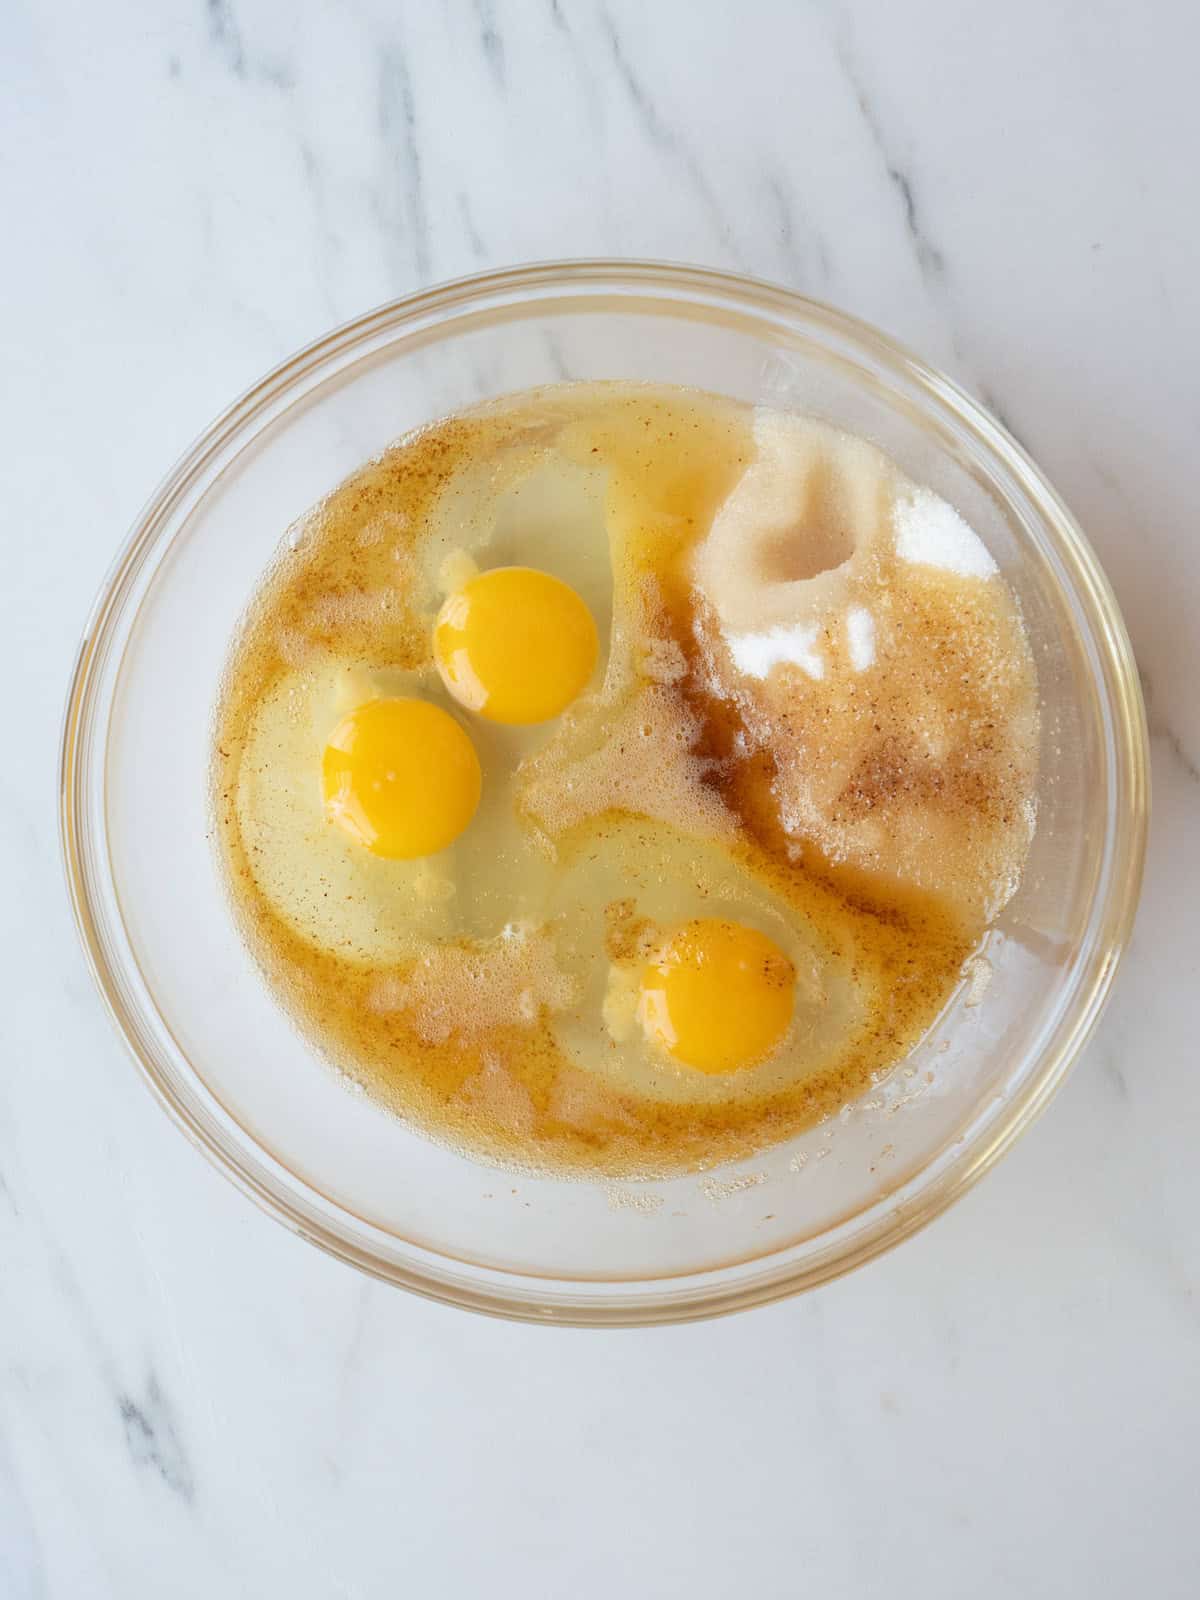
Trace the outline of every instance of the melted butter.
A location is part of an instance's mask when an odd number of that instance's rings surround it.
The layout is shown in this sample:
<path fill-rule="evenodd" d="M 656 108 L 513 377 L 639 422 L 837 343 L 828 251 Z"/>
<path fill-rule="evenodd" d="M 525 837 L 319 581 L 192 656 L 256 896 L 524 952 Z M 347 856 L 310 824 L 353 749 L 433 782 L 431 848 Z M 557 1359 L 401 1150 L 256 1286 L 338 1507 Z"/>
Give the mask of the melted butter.
<path fill-rule="evenodd" d="M 792 763 L 819 761 L 829 707 L 852 716 L 850 668 L 824 685 L 778 672 L 748 690 L 708 635 L 692 579 L 692 555 L 756 453 L 751 412 L 717 396 L 597 384 L 536 392 L 450 419 L 401 442 L 343 484 L 295 529 L 249 612 L 223 684 L 214 770 L 215 816 L 235 915 L 271 985 L 314 1042 L 381 1101 L 428 1132 L 490 1159 L 524 1166 L 621 1174 L 671 1172 L 746 1155 L 789 1136 L 854 1099 L 909 1052 L 945 1005 L 986 922 L 980 911 L 1001 858 L 1011 876 L 1023 853 L 1017 811 L 1033 780 L 1028 766 L 1002 795 L 981 774 L 953 769 L 950 801 L 927 763 L 923 796 L 886 764 L 887 719 L 911 741 L 911 710 L 896 687 L 874 697 L 879 742 L 850 761 L 818 824 L 846 812 L 842 830 L 795 826 Z M 457 894 L 476 897 L 494 864 L 498 883 L 538 886 L 538 925 L 443 933 L 418 957 L 350 962 L 264 894 L 240 797 L 257 706 L 288 675 L 331 656 L 355 669 L 431 675 L 429 623 L 455 543 L 484 564 L 502 496 L 505 557 L 521 554 L 511 494 L 554 455 L 578 471 L 607 473 L 603 515 L 611 557 L 613 626 L 603 688 L 528 746 L 494 746 L 485 757 L 485 782 L 512 784 L 493 858 L 476 848 Z M 619 1047 L 605 1029 L 600 1001 L 578 1013 L 586 1048 L 568 1044 L 564 1022 L 597 985 L 549 952 L 570 935 L 570 904 L 555 904 L 554 887 L 581 849 L 621 858 L 623 836 L 650 818 L 683 829 L 677 881 L 689 878 L 688 832 L 721 852 L 821 946 L 823 965 L 859 997 L 841 1034 L 815 1057 L 746 1081 L 710 1080 L 689 1095 L 686 1068 L 659 1094 L 650 1076 L 603 1070 L 600 1056 Z M 933 886 L 889 864 L 887 847 L 840 849 L 846 831 L 900 787 L 916 810 L 951 806 L 966 829 L 985 818 L 998 841 L 991 857 L 964 854 L 959 872 Z M 1033 716 L 1032 669 L 1007 591 L 995 583 L 970 617 L 994 664 L 1013 663 L 1012 713 Z M 884 572 L 881 592 L 922 630 L 947 637 L 963 593 L 924 574 Z M 612 961 L 638 917 L 621 870 L 599 880 L 598 955 Z M 993 729 L 1000 765 L 1005 755 L 1004 729 Z"/>

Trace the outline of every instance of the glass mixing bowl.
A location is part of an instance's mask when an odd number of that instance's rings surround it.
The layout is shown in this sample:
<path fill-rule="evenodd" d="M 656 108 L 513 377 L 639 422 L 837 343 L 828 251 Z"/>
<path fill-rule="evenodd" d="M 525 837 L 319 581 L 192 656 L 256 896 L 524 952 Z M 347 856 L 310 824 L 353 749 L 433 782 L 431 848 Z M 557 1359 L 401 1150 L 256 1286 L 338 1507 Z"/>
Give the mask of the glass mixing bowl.
<path fill-rule="evenodd" d="M 817 1284 L 874 1256 L 935 1216 L 984 1172 L 1048 1102 L 1094 1026 L 1134 919 L 1147 821 L 1146 732 L 1134 662 L 1113 595 L 1082 534 L 1049 484 L 1011 437 L 954 385 L 866 325 L 781 288 L 725 274 L 647 263 L 593 261 L 542 265 L 484 275 L 411 296 L 367 315 L 310 345 L 251 389 L 209 428 L 162 484 L 133 529 L 89 620 L 71 687 L 62 752 L 62 831 L 71 896 L 87 956 L 108 1007 L 152 1087 L 183 1130 L 244 1191 L 306 1238 L 379 1277 L 451 1303 L 508 1316 L 596 1324 L 657 1323 L 731 1311 Z M 664 1182 L 591 1182 L 495 1171 L 426 1139 L 345 1086 L 284 1019 L 234 931 L 219 878 L 205 807 L 216 683 L 240 615 L 288 524 L 366 459 L 418 424 L 507 391 L 571 379 L 663 380 L 808 412 L 871 439 L 956 507 L 982 536 L 1021 602 L 1036 657 L 1044 706 L 1038 828 L 1021 886 L 991 933 L 978 964 L 925 1042 L 878 1087 L 830 1121 L 750 1161 Z"/>

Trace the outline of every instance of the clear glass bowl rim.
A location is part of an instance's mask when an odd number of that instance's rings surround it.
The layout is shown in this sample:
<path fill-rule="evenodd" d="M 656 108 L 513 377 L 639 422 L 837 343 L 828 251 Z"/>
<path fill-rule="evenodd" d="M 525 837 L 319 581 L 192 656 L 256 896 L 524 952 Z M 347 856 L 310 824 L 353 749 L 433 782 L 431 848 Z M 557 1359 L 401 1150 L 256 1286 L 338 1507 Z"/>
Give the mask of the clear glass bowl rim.
<path fill-rule="evenodd" d="M 1035 1120 L 1059 1088 L 1099 1019 L 1131 932 L 1141 885 L 1149 812 L 1148 751 L 1144 706 L 1132 650 L 1114 594 L 1080 527 L 1038 467 L 1003 427 L 953 382 L 869 324 L 789 289 L 744 275 L 668 262 L 602 258 L 540 262 L 463 277 L 386 303 L 314 340 L 271 371 L 230 405 L 187 450 L 147 501 L 106 576 L 85 626 L 70 681 L 60 749 L 59 810 L 61 845 L 71 905 L 85 956 L 107 1011 L 157 1099 L 195 1146 L 243 1192 L 293 1231 L 363 1271 L 438 1301 L 508 1318 L 587 1325 L 643 1325 L 687 1321 L 724 1314 L 817 1286 L 863 1264 L 928 1224 L 973 1185 Z M 1018 479 L 1039 509 L 1095 642 L 1104 672 L 1100 698 L 1111 725 L 1118 803 L 1107 820 L 1107 869 L 1099 882 L 1088 938 L 1071 968 L 1074 1001 L 1020 1090 L 979 1137 L 965 1140 L 928 1183 L 903 1203 L 881 1211 L 848 1237 L 796 1260 L 788 1249 L 764 1258 L 750 1274 L 718 1268 L 681 1279 L 607 1285 L 485 1272 L 412 1246 L 411 1260 L 397 1263 L 371 1247 L 369 1225 L 318 1196 L 265 1152 L 230 1149 L 176 1094 L 137 1015 L 136 985 L 114 960 L 104 924 L 120 913 L 103 892 L 111 874 L 103 817 L 89 815 L 89 786 L 105 766 L 113 648 L 123 644 L 126 607 L 189 487 L 239 434 L 256 431 L 286 411 L 288 394 L 314 373 L 405 329 L 430 327 L 469 308 L 478 313 L 575 293 L 606 293 L 738 310 L 797 322 L 894 370 L 975 433 Z"/>

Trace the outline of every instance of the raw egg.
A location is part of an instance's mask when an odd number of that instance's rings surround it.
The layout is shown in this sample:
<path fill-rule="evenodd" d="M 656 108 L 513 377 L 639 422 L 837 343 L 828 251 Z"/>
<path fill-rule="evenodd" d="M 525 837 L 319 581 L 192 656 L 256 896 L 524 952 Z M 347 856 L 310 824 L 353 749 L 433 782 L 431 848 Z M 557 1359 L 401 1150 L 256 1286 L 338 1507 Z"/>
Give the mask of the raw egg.
<path fill-rule="evenodd" d="M 792 1019 L 796 973 L 793 964 L 776 943 L 756 928 L 718 917 L 688 921 L 668 936 L 641 973 L 638 1015 L 646 1038 L 686 1065 L 705 1073 L 723 1074 L 754 1065 L 778 1046 Z"/>
<path fill-rule="evenodd" d="M 351 711 L 337 726 L 326 745 L 322 763 L 322 788 L 326 814 L 355 840 L 377 855 L 393 859 L 411 859 L 436 854 L 454 841 L 468 826 L 478 807 L 482 785 L 480 763 L 469 736 L 448 712 L 421 699 L 396 697 L 376 699 Z"/>
<path fill-rule="evenodd" d="M 369 848 L 342 821 L 332 822 L 326 806 L 323 766 L 332 737 L 362 707 L 405 699 L 416 685 L 411 676 L 395 672 L 356 669 L 327 659 L 314 659 L 303 669 L 287 673 L 256 703 L 232 801 L 258 889 L 277 917 L 309 944 L 355 963 L 393 963 L 451 932 L 456 897 L 455 844 L 432 857 L 384 856 Z M 363 765 L 358 771 L 375 797 Z"/>
<path fill-rule="evenodd" d="M 482 571 L 446 598 L 434 628 L 434 652 L 437 668 L 449 693 L 463 706 L 494 722 L 520 725 L 542 723 L 561 713 L 584 690 L 595 669 L 599 648 L 596 625 L 586 604 L 575 590 L 556 576 L 532 568 L 513 566 Z"/>
<path fill-rule="evenodd" d="M 811 916 L 779 894 L 754 857 L 664 823 L 609 814 L 562 837 L 545 908 L 561 968 L 577 982 L 575 998 L 552 1023 L 570 1060 L 622 1092 L 659 1105 L 724 1103 L 779 1091 L 821 1069 L 871 1000 L 870 980 L 850 976 L 844 965 L 853 944 L 834 949 L 824 906 L 814 899 Z"/>

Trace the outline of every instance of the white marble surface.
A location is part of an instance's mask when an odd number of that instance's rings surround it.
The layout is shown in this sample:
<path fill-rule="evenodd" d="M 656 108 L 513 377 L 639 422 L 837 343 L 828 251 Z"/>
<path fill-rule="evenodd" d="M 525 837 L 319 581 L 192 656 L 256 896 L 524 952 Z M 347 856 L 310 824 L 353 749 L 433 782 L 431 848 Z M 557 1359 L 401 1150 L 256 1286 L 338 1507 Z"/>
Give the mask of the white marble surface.
<path fill-rule="evenodd" d="M 1193 166 L 1200 147 L 1200 26 L 1192 0 L 917 0 L 737 0 L 105 0 L 16 0 L 0 10 L 0 283 L 3 287 L 1 663 L 8 698 L 0 790 L 0 1594 L 4 1600 L 235 1596 L 726 1595 L 1180 1596 L 1197 1593 L 1196 1459 L 1200 1443 L 1200 1062 L 1196 1045 L 1200 939 L 1200 233 Z M 1133 947 L 1101 1031 L 1048 1116 L 966 1202 L 889 1258 L 810 1297 L 716 1324 L 634 1334 L 504 1326 L 424 1303 L 357 1277 L 258 1214 L 190 1149 L 156 1108 L 105 1022 L 74 944 L 58 867 L 53 774 L 62 697 L 80 623 L 117 542 L 160 473 L 229 397 L 303 341 L 379 300 L 483 265 L 583 253 L 644 254 L 749 269 L 832 299 L 908 341 L 989 400 L 1047 468 L 1090 531 L 1122 599 L 1151 698 L 1156 809 L 1144 902 Z"/>

